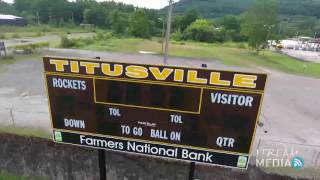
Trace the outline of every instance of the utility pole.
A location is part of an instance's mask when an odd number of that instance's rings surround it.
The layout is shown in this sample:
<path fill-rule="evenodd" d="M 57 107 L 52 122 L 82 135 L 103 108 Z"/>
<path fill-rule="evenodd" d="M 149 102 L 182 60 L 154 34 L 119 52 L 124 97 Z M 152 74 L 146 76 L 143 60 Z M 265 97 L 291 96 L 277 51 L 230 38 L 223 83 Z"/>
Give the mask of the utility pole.
<path fill-rule="evenodd" d="M 162 23 L 162 34 L 161 38 L 162 46 L 161 53 L 164 54 L 164 46 L 165 36 L 164 38 L 165 34 L 165 22 L 164 18 L 158 18 L 158 21 L 159 19 Z"/>
<path fill-rule="evenodd" d="M 164 59 L 164 63 L 166 66 L 168 59 L 169 43 L 170 39 L 171 24 L 172 8 L 173 4 L 173 0 L 169 0 L 169 6 L 168 10 L 167 25 L 166 37 L 165 48 Z"/>
<path fill-rule="evenodd" d="M 40 20 L 39 11 L 37 9 L 37 19 L 38 27 L 40 24 Z"/>
<path fill-rule="evenodd" d="M 72 12 L 72 23 L 75 24 L 74 19 L 74 12 Z"/>

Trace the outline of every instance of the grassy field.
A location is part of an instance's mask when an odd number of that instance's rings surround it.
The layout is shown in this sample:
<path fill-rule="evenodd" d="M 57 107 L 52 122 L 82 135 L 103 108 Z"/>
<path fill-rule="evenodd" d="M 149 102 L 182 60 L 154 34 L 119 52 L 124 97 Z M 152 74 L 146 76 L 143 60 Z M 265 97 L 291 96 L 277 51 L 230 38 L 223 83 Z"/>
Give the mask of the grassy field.
<path fill-rule="evenodd" d="M 46 25 L 41 25 L 39 26 L 30 26 L 22 27 L 4 26 L 0 26 L 0 39 L 10 39 L 14 38 L 31 37 L 38 37 L 46 35 L 57 34 L 61 34 L 80 33 L 89 32 L 90 30 L 83 28 L 74 26 L 66 27 L 53 27 Z"/>
<path fill-rule="evenodd" d="M 0 174 L 0 180 L 29 180 L 29 178 L 18 176 L 13 175 L 3 171 L 1 171 Z"/>
<path fill-rule="evenodd" d="M 46 180 L 49 178 L 39 177 L 32 177 L 32 178 L 24 176 L 20 176 L 14 175 L 5 171 L 0 171 L 0 180 Z"/>
<path fill-rule="evenodd" d="M 316 77 L 320 77 L 320 64 L 299 61 L 291 57 L 270 51 L 266 51 L 262 54 L 259 55 L 247 49 L 245 44 L 228 43 L 220 44 L 214 44 L 190 42 L 173 42 L 170 47 L 170 55 L 173 56 L 195 58 L 214 59 L 219 61 L 224 64 L 229 65 L 251 67 L 263 67 L 270 68 L 290 73 Z M 153 40 L 138 39 L 132 38 L 111 38 L 111 39 L 89 42 L 82 41 L 77 42 L 75 47 L 81 49 L 104 51 L 126 52 L 133 53 L 137 53 L 140 51 L 148 51 L 161 54 L 161 42 L 155 39 Z"/>

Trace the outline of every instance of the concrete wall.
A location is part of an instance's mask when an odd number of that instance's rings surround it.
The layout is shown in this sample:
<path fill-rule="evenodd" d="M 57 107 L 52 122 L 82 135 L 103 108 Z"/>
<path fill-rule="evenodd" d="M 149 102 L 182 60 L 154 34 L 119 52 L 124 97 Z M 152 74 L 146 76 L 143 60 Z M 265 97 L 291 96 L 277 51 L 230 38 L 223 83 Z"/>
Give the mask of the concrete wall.
<path fill-rule="evenodd" d="M 22 175 L 32 177 L 42 177 L 36 179 L 79 180 L 94 180 L 99 179 L 98 156 L 98 151 L 94 149 L 85 148 L 68 145 L 64 145 L 56 144 L 49 140 L 34 138 L 30 138 L 5 134 L 0 134 L 0 171 L 4 170 L 17 175 Z M 107 179 L 110 180 L 180 180 L 188 179 L 189 168 L 189 164 L 184 162 L 139 156 L 116 152 L 106 151 L 106 157 Z M 225 180 L 231 179 L 274 180 L 280 179 L 283 180 L 292 178 L 276 176 L 278 175 L 269 175 L 253 167 L 249 167 L 248 171 L 243 171 L 200 165 L 196 165 L 195 175 L 197 179 L 206 180 L 224 179 Z"/>

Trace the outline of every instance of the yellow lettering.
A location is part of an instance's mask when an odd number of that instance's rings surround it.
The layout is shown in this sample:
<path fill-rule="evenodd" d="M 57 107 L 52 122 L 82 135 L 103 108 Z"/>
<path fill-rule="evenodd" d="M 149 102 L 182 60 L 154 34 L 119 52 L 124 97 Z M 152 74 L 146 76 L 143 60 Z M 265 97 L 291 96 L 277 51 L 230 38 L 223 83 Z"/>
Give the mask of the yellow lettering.
<path fill-rule="evenodd" d="M 123 66 L 118 64 L 116 64 L 114 65 L 114 69 L 112 72 L 110 65 L 111 64 L 104 64 L 104 63 L 100 66 L 102 67 L 102 71 L 105 75 L 112 76 L 120 76 L 123 72 Z"/>
<path fill-rule="evenodd" d="M 99 63 L 87 62 L 80 62 L 80 66 L 84 66 L 86 69 L 86 73 L 89 74 L 93 74 L 95 73 L 95 69 L 93 68 L 98 68 L 100 66 Z"/>
<path fill-rule="evenodd" d="M 257 76 L 253 75 L 247 75 L 239 74 L 235 74 L 233 84 L 233 86 L 239 87 L 252 88 L 256 88 L 256 84 L 255 81 L 257 80 Z"/>
<path fill-rule="evenodd" d="M 64 70 L 64 66 L 69 64 L 70 63 L 66 60 L 51 60 L 50 58 L 50 64 L 56 65 L 55 66 L 56 71 L 58 71 L 63 72 Z"/>
<path fill-rule="evenodd" d="M 71 72 L 74 73 L 79 73 L 79 63 L 76 61 L 71 61 L 70 64 L 71 68 Z"/>
<path fill-rule="evenodd" d="M 231 82 L 226 80 L 221 80 L 220 77 L 221 79 L 221 74 L 216 72 L 211 72 L 210 77 L 210 84 L 214 85 L 229 86 L 230 86 Z"/>
<path fill-rule="evenodd" d="M 184 76 L 184 70 L 180 69 L 175 69 L 174 80 L 174 81 L 183 82 Z"/>
<path fill-rule="evenodd" d="M 158 67 L 150 67 L 149 69 L 153 75 L 157 80 L 166 80 L 173 71 L 173 69 L 164 68 L 161 73 L 160 70 Z"/>
<path fill-rule="evenodd" d="M 135 78 L 147 78 L 148 76 L 148 72 L 147 68 L 141 66 L 137 66 L 132 65 L 128 66 L 126 68 L 126 74 L 128 77 Z"/>
<path fill-rule="evenodd" d="M 207 84 L 207 81 L 209 80 L 202 78 L 198 78 L 197 75 L 197 71 L 190 70 L 189 72 L 188 70 L 188 77 L 187 81 L 190 83 L 206 84 Z"/>

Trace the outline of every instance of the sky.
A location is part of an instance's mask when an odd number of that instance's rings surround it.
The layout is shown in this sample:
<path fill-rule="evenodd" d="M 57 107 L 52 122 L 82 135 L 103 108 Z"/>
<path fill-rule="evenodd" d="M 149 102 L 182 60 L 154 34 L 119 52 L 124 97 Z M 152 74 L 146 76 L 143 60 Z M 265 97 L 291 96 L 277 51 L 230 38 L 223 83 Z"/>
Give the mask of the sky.
<path fill-rule="evenodd" d="M 156 9 L 160 9 L 168 5 L 168 0 L 113 0 L 117 2 L 122 2 L 127 4 L 131 4 L 135 6 L 149 8 Z M 15 0 L 3 0 L 6 2 L 12 3 Z M 105 1 L 103 0 L 96 0 L 99 1 Z M 107 0 L 110 1 L 112 0 Z M 179 0 L 174 0 L 177 1 Z"/>

